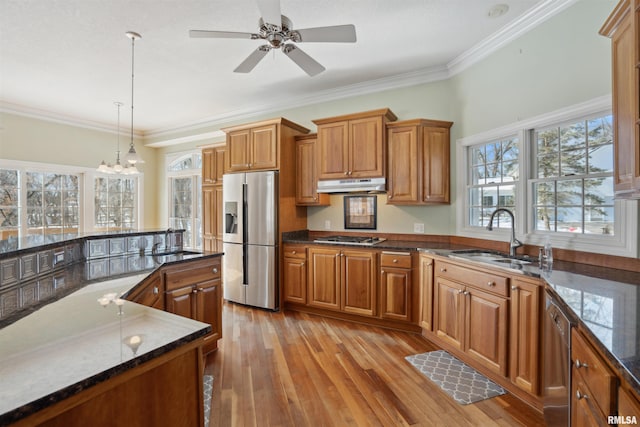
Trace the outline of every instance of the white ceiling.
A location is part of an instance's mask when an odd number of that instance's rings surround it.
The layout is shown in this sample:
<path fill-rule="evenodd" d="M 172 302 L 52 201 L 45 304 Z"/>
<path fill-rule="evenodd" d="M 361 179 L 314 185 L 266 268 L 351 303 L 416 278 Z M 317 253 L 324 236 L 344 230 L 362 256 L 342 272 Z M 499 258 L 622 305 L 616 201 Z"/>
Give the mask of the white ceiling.
<path fill-rule="evenodd" d="M 281 0 L 282 13 L 292 19 L 294 29 L 354 23 L 358 39 L 356 43 L 309 43 L 298 45 L 328 69 L 315 77 L 309 77 L 280 51 L 271 51 L 250 74 L 237 74 L 232 70 L 260 44 L 259 40 L 190 39 L 188 29 L 257 32 L 259 11 L 255 0 L 0 0 L 0 110 L 26 112 L 113 127 L 117 118 L 115 100 L 125 103 L 122 114 L 123 127 L 129 127 L 131 79 L 131 40 L 124 35 L 129 29 L 143 35 L 135 46 L 135 129 L 148 136 L 190 125 L 219 122 L 240 117 L 244 114 L 329 97 L 347 88 L 373 88 L 393 81 L 431 79 L 448 75 L 479 51 L 488 49 L 526 25 L 532 25 L 574 0 Z M 487 16 L 491 7 L 499 3 L 509 4 L 509 12 L 497 19 Z"/>

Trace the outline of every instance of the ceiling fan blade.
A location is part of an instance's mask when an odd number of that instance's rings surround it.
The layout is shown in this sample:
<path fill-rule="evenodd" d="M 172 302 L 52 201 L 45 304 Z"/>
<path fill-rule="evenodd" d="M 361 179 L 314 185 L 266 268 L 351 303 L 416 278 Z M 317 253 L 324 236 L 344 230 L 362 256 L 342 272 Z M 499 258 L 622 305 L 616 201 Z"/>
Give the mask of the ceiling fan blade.
<path fill-rule="evenodd" d="M 197 30 L 190 30 L 188 35 L 192 38 L 227 38 L 250 39 L 256 39 L 260 37 L 256 34 L 240 32 L 219 31 Z"/>
<path fill-rule="evenodd" d="M 294 32 L 299 35 L 299 40 L 294 41 L 299 42 L 356 42 L 356 37 L 355 26 L 351 24 L 343 25 L 324 27 L 311 28 L 295 30 Z"/>
<path fill-rule="evenodd" d="M 267 23 L 281 27 L 282 23 L 281 15 L 280 0 L 257 0 L 258 5 L 263 21 Z"/>
<path fill-rule="evenodd" d="M 271 48 L 267 45 L 262 45 L 250 54 L 234 71 L 238 73 L 248 73 L 253 70 L 253 69 L 267 53 Z"/>
<path fill-rule="evenodd" d="M 290 58 L 301 68 L 310 76 L 314 76 L 324 71 L 325 69 L 324 67 L 299 48 L 291 44 L 287 44 L 282 47 L 283 52 Z"/>

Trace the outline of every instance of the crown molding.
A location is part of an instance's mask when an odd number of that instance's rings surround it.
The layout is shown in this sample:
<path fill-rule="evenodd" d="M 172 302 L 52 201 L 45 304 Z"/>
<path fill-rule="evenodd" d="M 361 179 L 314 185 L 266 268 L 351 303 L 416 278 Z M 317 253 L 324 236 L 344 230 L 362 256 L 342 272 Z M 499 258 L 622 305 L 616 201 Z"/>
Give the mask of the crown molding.
<path fill-rule="evenodd" d="M 546 0 L 531 8 L 525 13 L 499 30 L 447 63 L 447 67 L 450 77 L 459 73 L 476 63 L 487 57 L 507 44 L 533 29 L 550 18 L 574 4 L 580 0 Z"/>

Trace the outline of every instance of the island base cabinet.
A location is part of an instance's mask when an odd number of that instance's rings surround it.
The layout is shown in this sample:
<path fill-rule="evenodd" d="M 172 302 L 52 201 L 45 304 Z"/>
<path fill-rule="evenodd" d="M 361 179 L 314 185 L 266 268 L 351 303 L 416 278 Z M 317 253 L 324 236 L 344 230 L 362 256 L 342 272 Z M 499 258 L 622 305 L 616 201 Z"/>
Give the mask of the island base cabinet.
<path fill-rule="evenodd" d="M 191 343 L 91 387 L 15 423 L 13 427 L 41 426 L 50 427 L 119 426 L 152 426 L 156 427 L 199 426 L 204 425 L 203 387 L 202 340 L 197 340 Z"/>

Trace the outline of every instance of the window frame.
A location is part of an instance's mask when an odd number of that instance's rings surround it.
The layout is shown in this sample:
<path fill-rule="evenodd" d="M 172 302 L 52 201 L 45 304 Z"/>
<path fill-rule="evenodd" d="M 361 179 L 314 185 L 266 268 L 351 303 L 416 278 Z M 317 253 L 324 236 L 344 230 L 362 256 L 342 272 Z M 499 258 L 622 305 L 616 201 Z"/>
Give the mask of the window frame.
<path fill-rule="evenodd" d="M 196 212 L 200 215 L 192 218 L 193 245 L 188 247 L 189 249 L 202 250 L 203 246 L 202 233 L 203 218 L 202 205 L 202 157 L 200 160 L 200 168 L 192 167 L 193 168 L 174 171 L 170 170 L 171 164 L 184 158 L 191 156 L 192 160 L 192 165 L 198 165 L 197 157 L 202 155 L 201 150 L 190 150 L 188 151 L 176 152 L 166 154 L 164 169 L 166 174 L 167 184 L 167 225 L 169 228 L 173 210 L 173 179 L 190 177 L 192 180 L 192 186 L 195 196 L 192 201 L 192 211 Z M 199 224 L 196 228 L 196 221 L 199 217 Z M 199 241 L 200 245 L 196 245 Z"/>
<path fill-rule="evenodd" d="M 456 141 L 456 167 L 458 171 L 467 171 L 469 146 L 500 139 L 518 133 L 520 156 L 520 179 L 518 185 L 516 201 L 517 212 L 515 228 L 517 237 L 527 244 L 542 246 L 547 238 L 557 248 L 630 257 L 638 257 L 638 203 L 634 201 L 614 200 L 615 222 L 614 236 L 548 232 L 533 229 L 535 219 L 532 214 L 533 198 L 532 168 L 534 163 L 533 152 L 530 148 L 531 144 L 530 130 L 573 121 L 599 114 L 611 114 L 612 106 L 610 96 L 603 96 L 586 102 L 570 106 L 471 136 L 461 138 Z M 458 235 L 491 240 L 508 241 L 510 230 L 496 228 L 492 231 L 469 225 L 468 183 L 470 178 L 465 172 L 459 174 L 456 185 L 456 205 L 463 207 L 456 209 L 456 230 Z"/>

